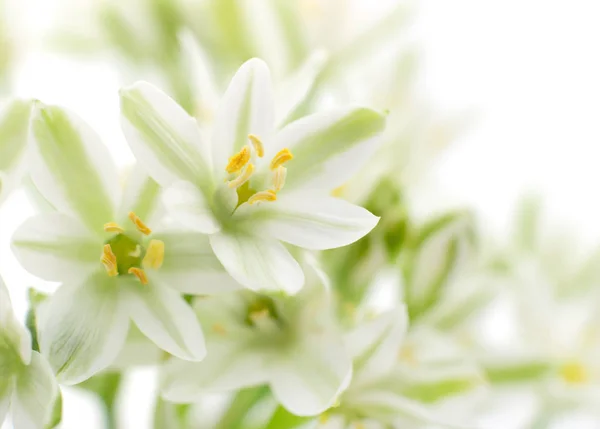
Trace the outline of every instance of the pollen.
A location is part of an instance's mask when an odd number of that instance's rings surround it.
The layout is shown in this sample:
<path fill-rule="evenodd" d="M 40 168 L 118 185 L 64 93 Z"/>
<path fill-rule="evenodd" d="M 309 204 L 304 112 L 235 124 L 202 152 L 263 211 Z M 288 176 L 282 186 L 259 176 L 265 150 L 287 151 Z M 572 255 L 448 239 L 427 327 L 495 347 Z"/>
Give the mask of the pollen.
<path fill-rule="evenodd" d="M 255 150 L 258 157 L 261 158 L 264 156 L 264 146 L 262 142 L 259 137 L 253 134 L 248 134 L 248 138 L 252 144 L 254 149 Z"/>
<path fill-rule="evenodd" d="M 236 178 L 228 182 L 229 189 L 230 188 L 234 188 L 236 189 L 243 185 L 245 182 L 249 180 L 252 175 L 254 171 L 254 165 L 250 163 L 246 167 Z"/>
<path fill-rule="evenodd" d="M 248 203 L 252 205 L 258 202 L 267 201 L 276 201 L 277 199 L 276 192 L 272 190 L 267 190 L 265 191 L 257 192 L 257 193 L 253 195 L 248 199 Z"/>
<path fill-rule="evenodd" d="M 154 239 L 149 242 L 142 264 L 145 268 L 149 268 L 158 269 L 162 266 L 164 259 L 165 249 L 165 245 L 163 241 Z"/>
<path fill-rule="evenodd" d="M 151 230 L 134 212 L 130 212 L 128 216 L 129 216 L 129 218 L 140 232 L 145 235 L 150 235 L 152 231 Z"/>
<path fill-rule="evenodd" d="M 136 267 L 130 267 L 128 271 L 129 274 L 133 274 L 136 278 L 137 277 L 141 284 L 146 285 L 148 284 L 148 279 L 144 270 Z"/>
<path fill-rule="evenodd" d="M 104 230 L 105 232 L 122 233 L 124 232 L 124 229 L 114 222 L 109 222 L 104 225 Z"/>
<path fill-rule="evenodd" d="M 225 169 L 229 173 L 234 173 L 239 171 L 247 164 L 250 159 L 251 154 L 248 146 L 244 146 L 238 153 L 229 158 L 229 161 Z"/>
<path fill-rule="evenodd" d="M 274 170 L 273 177 L 273 191 L 278 192 L 284 187 L 287 174 L 287 170 L 284 166 L 279 166 L 278 168 Z"/>
<path fill-rule="evenodd" d="M 286 148 L 285 148 L 281 150 L 273 157 L 270 164 L 270 168 L 271 170 L 275 170 L 280 166 L 281 166 L 285 163 L 293 159 L 293 154 Z"/>
<path fill-rule="evenodd" d="M 117 261 L 116 257 L 111 248 L 110 244 L 103 245 L 103 253 L 101 257 L 101 261 L 105 268 L 109 276 L 113 277 L 118 275 Z"/>

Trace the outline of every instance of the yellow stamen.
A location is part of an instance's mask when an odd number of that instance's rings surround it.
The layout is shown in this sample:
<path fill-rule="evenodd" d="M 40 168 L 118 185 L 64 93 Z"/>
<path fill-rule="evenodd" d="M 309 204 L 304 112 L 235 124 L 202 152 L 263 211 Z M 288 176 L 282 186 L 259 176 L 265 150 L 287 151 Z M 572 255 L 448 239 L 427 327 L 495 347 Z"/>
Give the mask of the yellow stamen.
<path fill-rule="evenodd" d="M 148 284 L 148 280 L 146 274 L 144 270 L 136 267 L 130 267 L 128 271 L 129 274 L 132 274 L 137 277 L 141 284 L 146 285 Z"/>
<path fill-rule="evenodd" d="M 560 372 L 561 376 L 567 383 L 574 384 L 581 384 L 585 383 L 589 381 L 589 374 L 587 369 L 581 364 L 577 362 L 567 362 L 561 367 Z"/>
<path fill-rule="evenodd" d="M 254 171 L 254 165 L 250 163 L 246 167 L 236 178 L 228 182 L 228 186 L 231 188 L 238 188 L 244 184 L 247 180 L 249 180 L 252 175 Z"/>
<path fill-rule="evenodd" d="M 134 212 L 130 212 L 129 215 L 130 220 L 133 222 L 138 230 L 145 235 L 150 235 L 152 231 L 149 227 L 148 228 L 140 218 L 136 216 Z"/>
<path fill-rule="evenodd" d="M 109 222 L 104 225 L 104 231 L 106 232 L 123 233 L 124 231 L 124 229 L 114 222 Z"/>
<path fill-rule="evenodd" d="M 250 159 L 251 154 L 248 146 L 244 146 L 238 153 L 229 158 L 229 161 L 226 167 L 226 171 L 229 173 L 233 173 L 237 172 L 243 168 L 247 164 Z"/>
<path fill-rule="evenodd" d="M 287 174 L 287 170 L 284 166 L 279 166 L 274 172 L 273 176 L 273 180 L 274 192 L 278 192 L 284 187 Z"/>
<path fill-rule="evenodd" d="M 103 253 L 101 257 L 101 262 L 104 266 L 109 276 L 113 277 L 118 275 L 117 261 L 116 258 L 109 243 L 103 246 Z"/>
<path fill-rule="evenodd" d="M 258 157 L 261 158 L 264 156 L 264 146 L 262 142 L 259 137 L 253 134 L 248 134 L 248 138 L 251 142 L 256 152 Z"/>
<path fill-rule="evenodd" d="M 280 150 L 273 158 L 270 164 L 270 169 L 273 170 L 277 169 L 280 166 L 289 161 L 293 159 L 293 154 L 287 148 L 283 148 L 285 149 Z"/>
<path fill-rule="evenodd" d="M 262 191 L 257 193 L 253 195 L 248 199 L 248 203 L 250 204 L 254 204 L 258 202 L 265 201 L 276 201 L 277 199 L 276 194 L 275 192 L 271 190 L 266 190 L 268 191 Z"/>
<path fill-rule="evenodd" d="M 164 259 L 165 249 L 165 245 L 163 241 L 157 240 L 151 240 L 149 244 L 145 255 L 142 263 L 145 268 L 149 268 L 158 269 L 162 266 Z"/>

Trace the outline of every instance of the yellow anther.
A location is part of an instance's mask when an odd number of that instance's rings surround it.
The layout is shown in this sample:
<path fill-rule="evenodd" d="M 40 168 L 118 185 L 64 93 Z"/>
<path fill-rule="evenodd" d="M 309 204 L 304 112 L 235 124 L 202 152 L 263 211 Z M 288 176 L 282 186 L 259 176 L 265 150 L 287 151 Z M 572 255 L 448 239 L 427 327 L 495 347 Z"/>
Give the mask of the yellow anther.
<path fill-rule="evenodd" d="M 101 262 L 104 266 L 109 276 L 113 277 L 118 275 L 117 261 L 116 258 L 109 243 L 103 246 L 103 253 L 101 257 Z"/>
<path fill-rule="evenodd" d="M 262 191 L 257 193 L 253 195 L 248 199 L 248 203 L 250 204 L 254 204 L 258 202 L 265 201 L 276 201 L 277 197 L 275 192 L 271 190 L 266 190 L 268 191 Z"/>
<path fill-rule="evenodd" d="M 212 326 L 212 330 L 216 333 L 220 335 L 226 335 L 227 332 L 225 327 L 221 324 L 217 323 Z"/>
<path fill-rule="evenodd" d="M 144 270 L 136 267 L 130 267 L 128 271 L 129 274 L 132 274 L 137 277 L 141 284 L 146 285 L 148 284 L 148 280 L 146 274 Z"/>
<path fill-rule="evenodd" d="M 111 222 L 104 224 L 104 231 L 106 232 L 123 233 L 124 231 L 124 229 L 114 222 Z"/>
<path fill-rule="evenodd" d="M 270 169 L 273 170 L 277 169 L 280 166 L 289 161 L 293 159 L 293 154 L 286 148 L 285 148 L 281 150 L 272 158 L 270 165 Z"/>
<path fill-rule="evenodd" d="M 261 158 L 264 156 L 264 146 L 262 142 L 259 137 L 253 134 L 248 134 L 248 138 L 251 142 L 256 152 L 258 157 Z"/>
<path fill-rule="evenodd" d="M 249 180 L 252 175 L 254 171 L 254 165 L 250 163 L 246 167 L 236 178 L 228 182 L 228 186 L 231 188 L 238 188 L 244 184 L 247 180 Z"/>
<path fill-rule="evenodd" d="M 140 218 L 136 216 L 134 212 L 130 212 L 128 216 L 129 216 L 129 218 L 135 225 L 138 230 L 145 235 L 150 235 L 152 231 L 149 227 L 148 228 Z"/>
<path fill-rule="evenodd" d="M 284 187 L 287 174 L 287 170 L 284 166 L 279 166 L 278 168 L 274 170 L 273 177 L 273 191 L 278 192 Z"/>
<path fill-rule="evenodd" d="M 244 146 L 238 153 L 229 158 L 229 161 L 226 167 L 226 171 L 229 173 L 233 173 L 237 172 L 243 168 L 247 164 L 250 159 L 251 154 L 248 146 Z"/>
<path fill-rule="evenodd" d="M 567 362 L 561 367 L 560 372 L 561 376 L 567 383 L 574 384 L 581 384 L 585 383 L 589 381 L 589 374 L 587 368 L 581 364 L 577 362 Z"/>
<path fill-rule="evenodd" d="M 142 262 L 143 266 L 147 268 L 159 269 L 162 265 L 164 260 L 165 249 L 165 245 L 163 241 L 157 240 L 151 240 L 147 248 L 146 253 Z"/>

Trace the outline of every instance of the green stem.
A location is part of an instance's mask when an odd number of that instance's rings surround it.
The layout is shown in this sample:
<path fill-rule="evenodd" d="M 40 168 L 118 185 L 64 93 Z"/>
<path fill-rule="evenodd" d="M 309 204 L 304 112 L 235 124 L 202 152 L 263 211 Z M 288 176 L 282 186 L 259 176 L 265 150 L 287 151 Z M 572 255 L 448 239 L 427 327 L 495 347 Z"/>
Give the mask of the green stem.
<path fill-rule="evenodd" d="M 245 389 L 238 392 L 233 399 L 228 409 L 221 419 L 215 429 L 242 429 L 244 424 L 244 419 L 252 408 L 255 405 L 268 394 L 269 390 L 266 386 Z"/>
<path fill-rule="evenodd" d="M 101 387 L 97 392 L 104 407 L 105 419 L 105 425 L 106 429 L 118 429 L 117 413 L 115 408 L 117 396 L 122 379 L 122 375 L 119 373 L 112 373 L 103 375 L 103 382 Z"/>

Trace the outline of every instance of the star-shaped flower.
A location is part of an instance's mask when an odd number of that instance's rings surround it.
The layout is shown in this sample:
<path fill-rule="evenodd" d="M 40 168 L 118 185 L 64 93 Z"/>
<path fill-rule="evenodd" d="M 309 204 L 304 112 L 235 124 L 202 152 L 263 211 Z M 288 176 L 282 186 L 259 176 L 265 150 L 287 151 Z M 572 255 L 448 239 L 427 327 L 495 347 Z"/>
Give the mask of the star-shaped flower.
<path fill-rule="evenodd" d="M 231 290 L 239 287 L 225 272 L 211 250 L 205 235 L 169 229 L 157 222 L 159 186 L 135 168 L 122 192 L 116 169 L 105 147 L 92 129 L 77 116 L 61 108 L 38 104 L 33 115 L 31 132 L 39 153 L 39 159 L 32 169 L 32 179 L 39 192 L 56 208 L 55 212 L 41 214 L 27 220 L 14 234 L 12 246 L 17 258 L 28 271 L 46 280 L 64 282 L 42 307 L 38 316 L 41 348 L 61 382 L 68 384 L 81 382 L 109 365 L 122 348 L 128 331 L 130 317 L 144 334 L 164 350 L 183 359 L 200 360 L 205 354 L 202 332 L 193 312 L 182 297 L 180 293 L 201 294 Z"/>
<path fill-rule="evenodd" d="M 307 284 L 299 294 L 293 297 L 284 296 L 273 298 L 245 290 L 230 294 L 196 300 L 195 305 L 199 319 L 206 328 L 208 355 L 204 361 L 195 363 L 173 359 L 164 366 L 162 373 L 162 394 L 167 401 L 189 403 L 209 392 L 225 392 L 256 385 L 268 384 L 277 400 L 292 413 L 299 415 L 317 415 L 333 405 L 337 397 L 350 381 L 351 373 L 351 358 L 344 347 L 343 337 L 332 316 L 329 292 L 325 286 L 326 278 L 314 265 L 305 265 Z"/>
<path fill-rule="evenodd" d="M 366 108 L 347 108 L 305 117 L 277 130 L 274 124 L 275 113 L 269 71 L 266 65 L 258 59 L 252 59 L 244 64 L 233 78 L 220 107 L 209 144 L 193 118 L 165 94 L 147 83 L 138 83 L 121 91 L 122 121 L 124 132 L 137 159 L 157 182 L 168 187 L 163 198 L 169 214 L 188 228 L 209 235 L 212 249 L 232 277 L 252 290 L 279 290 L 296 293 L 304 283 L 302 270 L 284 243 L 307 249 L 329 249 L 347 245 L 361 238 L 376 225 L 378 218 L 362 208 L 330 196 L 330 192 L 347 181 L 376 149 L 378 136 L 386 124 L 382 114 Z"/>

